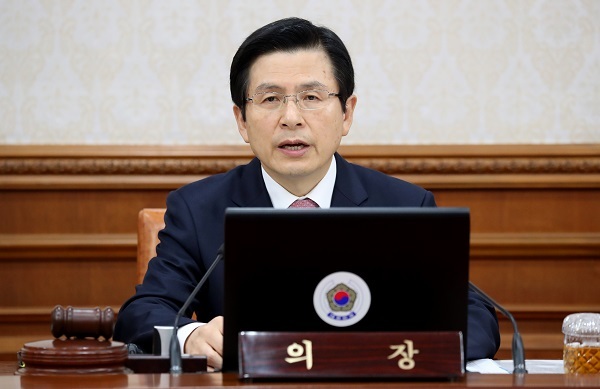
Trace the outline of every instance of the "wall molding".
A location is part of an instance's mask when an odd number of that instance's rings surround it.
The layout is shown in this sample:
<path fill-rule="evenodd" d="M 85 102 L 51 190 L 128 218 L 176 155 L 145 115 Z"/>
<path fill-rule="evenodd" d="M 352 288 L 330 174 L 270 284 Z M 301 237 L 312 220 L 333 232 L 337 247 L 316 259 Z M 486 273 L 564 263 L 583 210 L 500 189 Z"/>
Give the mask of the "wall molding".
<path fill-rule="evenodd" d="M 600 187 L 600 144 L 586 145 L 456 145 L 414 146 L 354 145 L 341 147 L 339 152 L 352 162 L 429 187 L 569 187 Z M 96 188 L 161 188 L 178 186 L 199 178 L 226 171 L 251 159 L 253 154 L 248 146 L 126 146 L 122 145 L 108 146 L 11 146 L 1 145 L 0 150 L 0 187 L 15 189 Z"/>

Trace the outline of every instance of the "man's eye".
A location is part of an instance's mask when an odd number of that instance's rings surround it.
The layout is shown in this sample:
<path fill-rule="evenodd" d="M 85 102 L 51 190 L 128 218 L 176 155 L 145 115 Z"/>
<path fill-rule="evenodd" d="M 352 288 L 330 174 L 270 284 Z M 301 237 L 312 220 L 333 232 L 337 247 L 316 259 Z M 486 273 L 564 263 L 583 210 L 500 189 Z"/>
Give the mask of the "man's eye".
<path fill-rule="evenodd" d="M 321 98 L 318 94 L 314 93 L 309 93 L 311 94 L 307 94 L 304 96 L 304 100 L 309 101 L 317 101 L 321 100 Z"/>
<path fill-rule="evenodd" d="M 260 104 L 269 105 L 275 105 L 280 103 L 281 99 L 278 95 L 268 94 L 264 94 L 260 100 Z"/>

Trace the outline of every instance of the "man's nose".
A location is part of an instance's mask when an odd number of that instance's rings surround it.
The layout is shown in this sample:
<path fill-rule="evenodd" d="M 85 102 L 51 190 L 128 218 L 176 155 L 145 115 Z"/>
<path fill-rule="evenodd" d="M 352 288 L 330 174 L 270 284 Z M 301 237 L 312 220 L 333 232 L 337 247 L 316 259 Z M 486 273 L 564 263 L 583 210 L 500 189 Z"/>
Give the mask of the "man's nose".
<path fill-rule="evenodd" d="M 302 114 L 297 102 L 297 97 L 294 95 L 290 96 L 285 96 L 283 103 L 283 107 L 282 118 L 283 123 L 289 127 L 294 127 L 302 123 Z"/>
<path fill-rule="evenodd" d="M 290 95 L 288 96 L 284 96 L 283 105 L 283 106 L 284 111 L 288 111 L 291 109 L 290 108 L 296 112 L 301 112 L 298 102 L 297 96 L 295 95 Z"/>
<path fill-rule="evenodd" d="M 290 105 L 287 103 L 290 103 L 296 106 L 296 108 L 299 108 L 297 95 L 285 95 L 283 100 L 283 104 L 286 109 L 287 109 L 287 105 Z"/>

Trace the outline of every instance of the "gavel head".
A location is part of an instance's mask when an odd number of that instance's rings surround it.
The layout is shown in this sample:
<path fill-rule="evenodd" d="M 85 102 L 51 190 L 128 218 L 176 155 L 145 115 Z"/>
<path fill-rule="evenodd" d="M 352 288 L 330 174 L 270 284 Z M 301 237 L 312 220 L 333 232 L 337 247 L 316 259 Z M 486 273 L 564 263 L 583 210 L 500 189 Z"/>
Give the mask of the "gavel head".
<path fill-rule="evenodd" d="M 76 308 L 69 306 L 64 308 L 58 304 L 52 311 L 51 320 L 51 332 L 55 338 L 59 338 L 63 336 L 67 338 L 92 338 L 96 339 L 102 337 L 108 341 L 112 336 L 115 322 L 115 317 L 113 309 L 108 307 L 103 310 L 97 307 L 93 308 Z"/>

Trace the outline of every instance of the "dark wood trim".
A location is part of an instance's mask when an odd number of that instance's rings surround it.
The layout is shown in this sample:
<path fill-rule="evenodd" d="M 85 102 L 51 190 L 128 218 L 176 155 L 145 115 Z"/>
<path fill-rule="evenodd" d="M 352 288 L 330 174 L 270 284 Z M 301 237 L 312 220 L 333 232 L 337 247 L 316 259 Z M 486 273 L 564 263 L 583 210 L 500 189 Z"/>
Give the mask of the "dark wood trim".
<path fill-rule="evenodd" d="M 137 247 L 137 238 L 135 234 L 0 234 L 0 261 L 27 260 L 41 261 L 68 260 L 95 260 L 112 261 L 126 259 L 135 259 Z"/>
<path fill-rule="evenodd" d="M 35 261 L 59 259 L 96 260 L 101 259 L 106 261 L 128 259 L 135 261 L 137 245 L 137 238 L 135 234 L 0 234 L 0 262 L 8 260 L 31 260 Z M 503 258 L 540 259 L 558 258 L 565 260 L 587 258 L 596 259 L 600 250 L 600 233 L 472 233 L 471 240 L 471 256 L 478 259 L 495 260 L 502 260 Z"/>
<path fill-rule="evenodd" d="M 471 257 L 486 259 L 518 258 L 523 259 L 552 259 L 559 258 L 563 260 L 587 258 L 597 259 L 600 248 L 600 233 L 471 233 Z"/>

